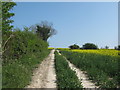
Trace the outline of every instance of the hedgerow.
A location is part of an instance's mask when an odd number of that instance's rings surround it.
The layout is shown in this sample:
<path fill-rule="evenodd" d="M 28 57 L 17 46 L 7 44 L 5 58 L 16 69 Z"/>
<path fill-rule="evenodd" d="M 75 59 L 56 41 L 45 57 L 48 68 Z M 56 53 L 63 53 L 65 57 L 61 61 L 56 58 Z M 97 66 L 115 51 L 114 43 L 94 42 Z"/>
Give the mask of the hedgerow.
<path fill-rule="evenodd" d="M 17 31 L 12 31 L 5 35 L 3 40 L 7 41 L 5 45 L 2 46 L 6 46 L 4 48 L 5 51 L 3 52 L 2 73 L 2 87 L 5 88 L 24 88 L 30 82 L 32 74 L 33 69 L 37 67 L 38 64 L 49 54 L 48 47 L 48 43 L 44 41 L 37 37 L 38 36 L 30 31 L 26 31 L 16 30 Z M 12 35 L 12 36 L 8 41 L 7 39 L 8 38 Z"/>

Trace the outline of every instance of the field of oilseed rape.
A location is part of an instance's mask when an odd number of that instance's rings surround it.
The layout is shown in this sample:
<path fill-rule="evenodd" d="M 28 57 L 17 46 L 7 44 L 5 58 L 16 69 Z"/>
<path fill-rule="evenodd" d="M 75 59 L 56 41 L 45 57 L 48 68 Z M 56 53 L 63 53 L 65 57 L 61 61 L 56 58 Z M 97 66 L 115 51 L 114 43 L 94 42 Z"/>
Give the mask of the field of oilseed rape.
<path fill-rule="evenodd" d="M 119 78 L 120 74 L 119 65 L 120 65 L 118 61 L 120 57 L 118 54 L 119 51 L 120 53 L 120 51 L 114 50 L 86 50 L 63 50 L 61 49 L 60 51 L 62 54 L 63 55 L 72 63 L 78 68 L 82 70 L 82 71 L 86 71 L 89 78 L 91 80 L 97 85 L 101 87 L 102 88 L 116 88 L 120 86 L 120 76 Z"/>

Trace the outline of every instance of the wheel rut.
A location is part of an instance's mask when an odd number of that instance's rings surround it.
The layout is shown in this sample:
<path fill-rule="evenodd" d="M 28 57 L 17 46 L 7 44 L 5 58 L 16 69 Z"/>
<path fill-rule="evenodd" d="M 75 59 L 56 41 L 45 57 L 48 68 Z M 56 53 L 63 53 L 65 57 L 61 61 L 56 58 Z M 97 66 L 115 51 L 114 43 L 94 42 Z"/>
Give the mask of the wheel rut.
<path fill-rule="evenodd" d="M 56 88 L 57 87 L 56 82 L 56 77 L 54 65 L 54 51 L 56 50 L 52 50 L 47 58 L 44 60 L 42 62 L 38 67 L 33 73 L 32 79 L 30 83 L 26 88 Z"/>

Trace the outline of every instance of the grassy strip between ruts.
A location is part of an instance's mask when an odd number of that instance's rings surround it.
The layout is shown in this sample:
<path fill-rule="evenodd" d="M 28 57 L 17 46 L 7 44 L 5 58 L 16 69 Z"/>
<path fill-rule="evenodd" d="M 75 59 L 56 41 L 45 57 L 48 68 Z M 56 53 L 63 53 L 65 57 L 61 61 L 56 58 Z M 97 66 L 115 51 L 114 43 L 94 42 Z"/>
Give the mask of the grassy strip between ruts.
<path fill-rule="evenodd" d="M 67 62 L 63 56 L 57 54 L 59 53 L 55 52 L 55 66 L 57 78 L 57 83 L 58 89 L 63 88 L 82 88 L 81 82 L 80 82 L 75 74 L 75 72 L 71 70 Z"/>
<path fill-rule="evenodd" d="M 69 61 L 75 65 L 77 67 L 83 70 L 83 71 L 87 71 L 87 73 L 90 79 L 91 79 L 97 83 L 96 85 L 98 85 L 102 88 L 116 88 L 118 85 L 118 81 L 117 83 L 118 79 L 118 57 L 114 57 L 110 56 L 97 54 L 93 53 L 85 53 L 66 51 L 61 51 L 63 55 L 65 55 Z"/>

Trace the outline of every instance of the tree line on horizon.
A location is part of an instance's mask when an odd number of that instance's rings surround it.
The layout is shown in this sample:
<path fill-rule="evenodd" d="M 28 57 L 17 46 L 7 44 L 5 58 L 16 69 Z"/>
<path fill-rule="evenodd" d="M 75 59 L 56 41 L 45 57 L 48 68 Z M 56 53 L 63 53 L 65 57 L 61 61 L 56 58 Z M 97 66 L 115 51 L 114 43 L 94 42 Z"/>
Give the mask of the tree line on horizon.
<path fill-rule="evenodd" d="M 79 45 L 75 44 L 69 46 L 70 49 L 99 49 L 98 46 L 92 43 L 85 43 L 81 48 Z M 119 44 L 117 48 L 115 45 L 114 49 L 116 50 L 120 50 L 120 46 Z M 105 46 L 105 48 L 99 48 L 102 49 L 109 49 L 109 46 Z"/>

